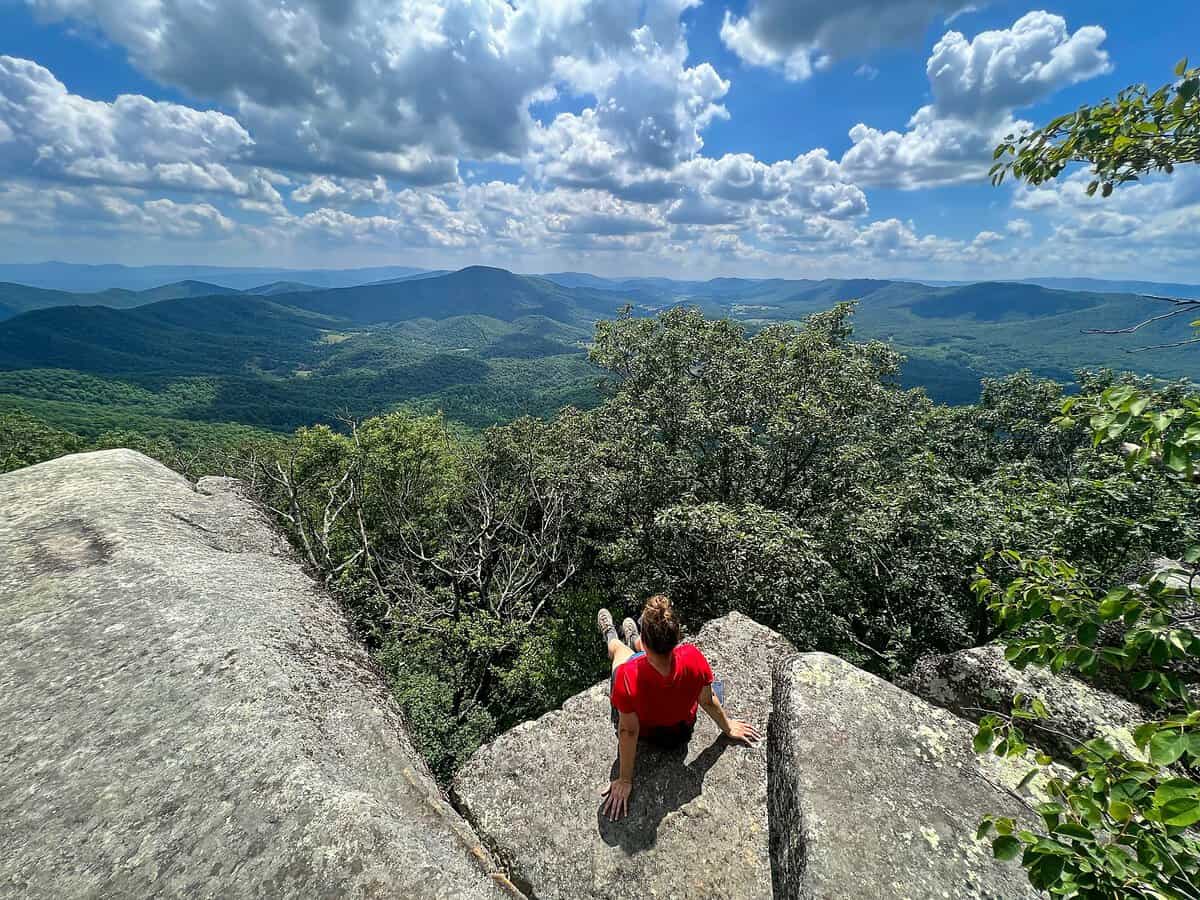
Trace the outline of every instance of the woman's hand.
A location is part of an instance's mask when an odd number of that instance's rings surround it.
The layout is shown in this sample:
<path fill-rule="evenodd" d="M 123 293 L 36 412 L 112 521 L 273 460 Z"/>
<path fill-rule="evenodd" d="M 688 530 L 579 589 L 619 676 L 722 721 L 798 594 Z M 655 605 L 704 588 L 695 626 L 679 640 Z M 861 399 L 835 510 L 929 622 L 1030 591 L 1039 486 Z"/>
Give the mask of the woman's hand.
<path fill-rule="evenodd" d="M 729 729 L 725 735 L 732 740 L 748 746 L 753 746 L 755 742 L 761 740 L 761 735 L 753 725 L 737 720 L 729 720 Z"/>
<path fill-rule="evenodd" d="M 601 794 L 606 798 L 602 806 L 602 811 L 607 818 L 614 820 L 624 817 L 628 810 L 628 802 L 632 787 L 632 783 L 615 779 Z"/>

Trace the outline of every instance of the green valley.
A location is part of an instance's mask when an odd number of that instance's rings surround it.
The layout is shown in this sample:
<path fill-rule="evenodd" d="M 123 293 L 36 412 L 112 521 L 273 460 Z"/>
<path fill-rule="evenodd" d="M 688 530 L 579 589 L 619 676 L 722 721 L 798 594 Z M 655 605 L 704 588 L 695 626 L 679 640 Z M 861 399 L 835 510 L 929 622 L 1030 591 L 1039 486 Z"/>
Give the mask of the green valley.
<path fill-rule="evenodd" d="M 900 383 L 924 388 L 936 401 L 965 404 L 977 400 L 981 379 L 1025 368 L 1065 383 L 1076 369 L 1136 367 L 1166 379 L 1195 377 L 1195 357 L 1181 349 L 1134 355 L 1126 351 L 1187 336 L 1187 323 L 1177 319 L 1124 336 L 1087 335 L 1083 329 L 1123 327 L 1159 312 L 1160 301 L 1124 294 L 1054 290 L 1027 283 L 987 283 L 935 287 L 917 283 L 867 279 L 846 280 L 720 279 L 698 282 L 647 279 L 611 280 L 572 273 L 533 278 L 485 267 L 330 290 L 286 281 L 243 292 L 199 282 L 176 283 L 138 292 L 117 290 L 78 294 L 8 285 L 0 293 L 10 309 L 35 307 L 0 322 L 0 408 L 24 408 L 52 424 L 94 437 L 128 416 L 150 424 L 156 434 L 180 433 L 180 422 L 229 423 L 280 432 L 405 408 L 444 414 L 475 429 L 526 414 L 547 417 L 566 405 L 586 408 L 597 403 L 596 371 L 584 358 L 596 321 L 613 318 L 626 305 L 637 315 L 651 315 L 679 305 L 696 306 L 709 316 L 734 318 L 752 332 L 777 322 L 795 322 L 844 300 L 857 302 L 853 323 L 858 337 L 885 341 L 907 356 Z"/>

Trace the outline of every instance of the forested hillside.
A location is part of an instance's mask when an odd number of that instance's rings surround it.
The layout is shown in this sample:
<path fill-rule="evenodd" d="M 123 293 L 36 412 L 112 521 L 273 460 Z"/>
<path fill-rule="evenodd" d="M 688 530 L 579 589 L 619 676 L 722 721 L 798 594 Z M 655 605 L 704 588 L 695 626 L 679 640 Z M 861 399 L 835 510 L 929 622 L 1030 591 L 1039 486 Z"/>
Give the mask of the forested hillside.
<path fill-rule="evenodd" d="M 802 319 L 842 301 L 855 300 L 854 332 L 862 338 L 883 340 L 906 357 L 896 376 L 903 386 L 920 387 L 940 402 L 969 403 L 978 400 L 981 380 L 1021 369 L 1068 384 L 1077 368 L 1136 367 L 1165 378 L 1192 377 L 1196 367 L 1185 349 L 1132 357 L 1126 350 L 1186 335 L 1187 323 L 1178 319 L 1123 336 L 1087 336 L 1082 329 L 1122 327 L 1159 312 L 1160 301 L 1128 295 L 1053 290 L 1027 284 L 991 283 L 939 287 L 884 280 L 717 279 L 701 282 L 642 279 L 614 281 L 576 274 L 534 278 L 484 266 L 451 273 L 414 273 L 377 283 L 330 289 L 289 281 L 264 284 L 241 293 L 202 282 L 178 282 L 139 292 L 116 289 L 81 295 L 9 285 L 0 286 L 0 304 L 10 317 L 0 324 L 0 409 L 26 409 L 52 424 L 93 438 L 129 417 L 156 423 L 155 434 L 193 432 L 177 423 L 232 423 L 286 432 L 305 425 L 373 415 L 399 408 L 444 412 L 449 419 L 477 428 L 527 414 L 548 417 L 567 404 L 585 408 L 598 403 L 597 372 L 584 355 L 595 324 L 629 305 L 635 316 L 650 316 L 681 305 L 740 321 L 751 331 Z"/>

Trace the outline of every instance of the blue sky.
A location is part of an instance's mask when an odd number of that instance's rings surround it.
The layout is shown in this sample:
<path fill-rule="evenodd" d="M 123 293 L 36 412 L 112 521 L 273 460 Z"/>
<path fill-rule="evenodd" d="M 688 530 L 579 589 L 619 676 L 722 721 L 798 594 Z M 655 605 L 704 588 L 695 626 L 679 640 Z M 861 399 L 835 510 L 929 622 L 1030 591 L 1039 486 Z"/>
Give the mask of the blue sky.
<path fill-rule="evenodd" d="M 1200 13 L 1193 2 L 1161 2 L 1140 18 L 1118 3 L 959 3 L 942 0 L 754 0 L 729 4 L 683 0 L 534 0 L 514 8 L 499 0 L 138 0 L 0 0 L 0 261 L 353 265 L 390 263 L 435 267 L 485 263 L 526 271 L 577 269 L 601 274 L 976 277 L 1072 274 L 1200 282 L 1195 246 L 1200 217 L 1200 177 L 1191 171 L 1121 189 L 1107 201 L 1083 197 L 1081 172 L 1040 190 L 987 183 L 990 149 L 999 137 L 1140 81 L 1158 86 L 1185 54 L 1200 59 Z"/>

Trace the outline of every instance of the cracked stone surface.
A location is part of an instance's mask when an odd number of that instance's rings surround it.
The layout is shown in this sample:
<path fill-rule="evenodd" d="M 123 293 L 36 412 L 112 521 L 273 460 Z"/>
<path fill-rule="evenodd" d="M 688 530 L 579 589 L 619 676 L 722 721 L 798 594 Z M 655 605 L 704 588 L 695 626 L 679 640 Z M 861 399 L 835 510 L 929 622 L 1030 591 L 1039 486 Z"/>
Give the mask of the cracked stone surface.
<path fill-rule="evenodd" d="M 404 734 L 399 713 L 333 600 L 308 578 L 234 480 L 204 478 L 197 486 L 140 454 L 119 450 L 67 457 L 0 476 L 0 895 L 49 898 L 118 896 L 488 898 L 514 896 L 493 876 L 495 864 L 439 792 Z"/>
<path fill-rule="evenodd" d="M 769 735 L 771 851 L 776 896 L 800 900 L 934 900 L 1010 900 L 1039 897 L 1019 865 L 993 860 L 989 842 L 974 839 L 979 821 L 987 812 L 1021 818 L 1025 807 L 1008 794 L 1030 768 L 1025 762 L 976 756 L 971 746 L 975 726 L 838 658 L 810 652 L 784 660 L 774 671 L 773 708 Z"/>
<path fill-rule="evenodd" d="M 575 898 L 653 898 L 756 900 L 772 897 L 767 822 L 767 765 L 764 746 L 749 748 L 728 744 L 702 710 L 687 752 L 658 752 L 644 745 L 639 749 L 629 817 L 613 823 L 600 815 L 600 792 L 615 771 L 617 743 L 610 717 L 608 685 L 606 681 L 570 699 L 563 708 L 516 727 L 478 751 L 458 774 L 454 791 L 470 820 L 511 868 L 515 880 L 540 900 Z M 727 712 L 765 729 L 770 711 L 771 663 L 794 651 L 789 643 L 776 633 L 737 613 L 707 623 L 694 640 L 725 684 Z"/>

